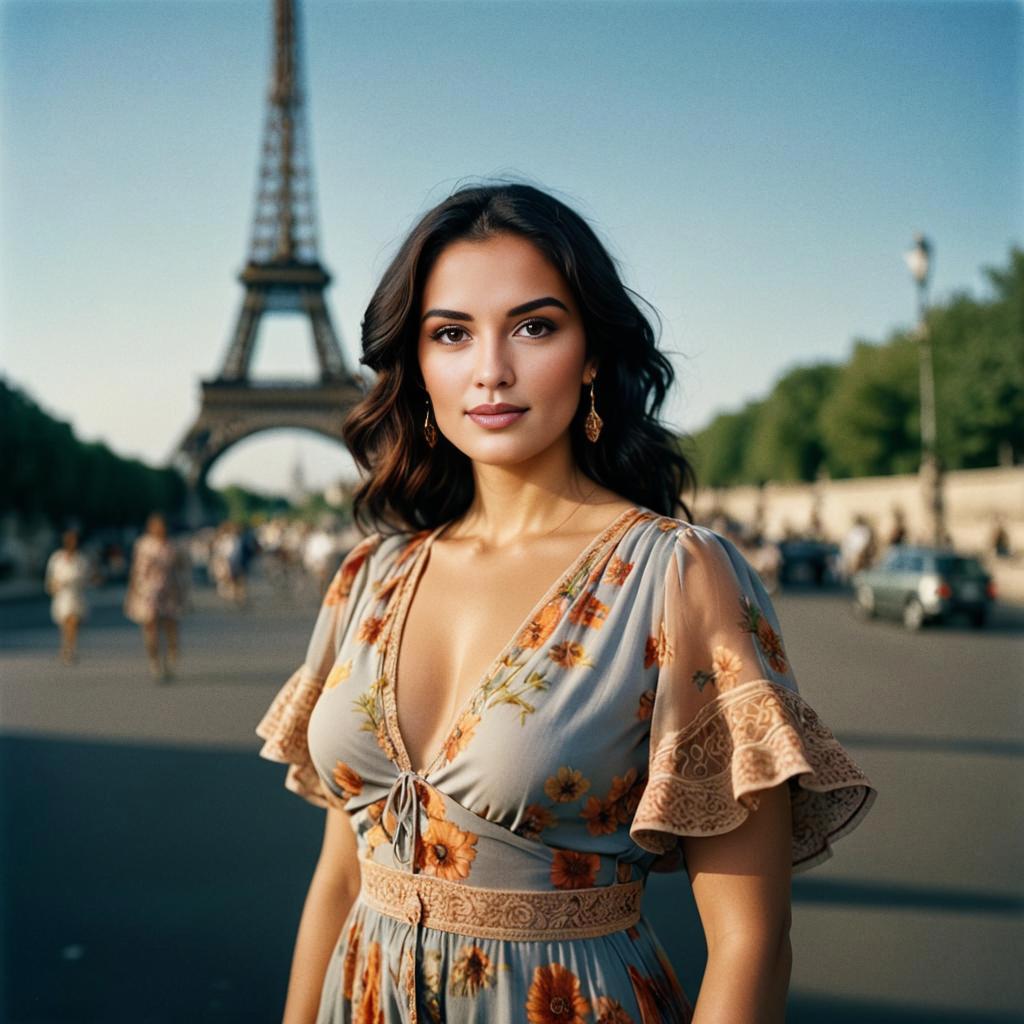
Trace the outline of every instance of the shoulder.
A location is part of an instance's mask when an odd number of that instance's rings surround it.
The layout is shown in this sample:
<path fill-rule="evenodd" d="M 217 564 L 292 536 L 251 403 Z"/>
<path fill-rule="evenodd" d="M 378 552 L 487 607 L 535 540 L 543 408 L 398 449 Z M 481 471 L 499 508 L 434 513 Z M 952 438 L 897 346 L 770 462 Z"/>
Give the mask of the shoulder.
<path fill-rule="evenodd" d="M 621 556 L 628 561 L 642 564 L 643 578 L 666 595 L 686 593 L 688 601 L 712 604 L 735 596 L 736 592 L 749 589 L 752 570 L 741 551 L 731 539 L 708 527 L 649 511 L 637 524 Z"/>
<path fill-rule="evenodd" d="M 694 564 L 710 566 L 714 565 L 743 562 L 744 558 L 730 539 L 708 527 L 692 523 L 686 520 L 664 515 L 645 509 L 634 525 L 631 548 L 638 555 L 645 555 L 650 560 L 662 562 L 665 569 L 673 562 L 682 567 Z"/>

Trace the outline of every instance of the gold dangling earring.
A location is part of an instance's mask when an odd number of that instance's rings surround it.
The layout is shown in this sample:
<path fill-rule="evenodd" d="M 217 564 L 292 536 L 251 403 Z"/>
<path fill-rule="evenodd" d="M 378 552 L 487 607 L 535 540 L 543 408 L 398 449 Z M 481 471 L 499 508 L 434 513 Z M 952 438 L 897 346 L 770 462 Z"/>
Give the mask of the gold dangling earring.
<path fill-rule="evenodd" d="M 430 406 L 429 397 L 425 400 L 426 408 L 426 417 L 424 423 L 424 435 L 429 447 L 432 448 L 436 445 L 437 437 L 436 429 L 430 421 Z"/>
<path fill-rule="evenodd" d="M 594 378 L 591 378 L 590 387 L 591 408 L 585 420 L 585 432 L 587 437 L 590 442 L 597 442 L 603 425 L 603 421 L 594 408 Z"/>

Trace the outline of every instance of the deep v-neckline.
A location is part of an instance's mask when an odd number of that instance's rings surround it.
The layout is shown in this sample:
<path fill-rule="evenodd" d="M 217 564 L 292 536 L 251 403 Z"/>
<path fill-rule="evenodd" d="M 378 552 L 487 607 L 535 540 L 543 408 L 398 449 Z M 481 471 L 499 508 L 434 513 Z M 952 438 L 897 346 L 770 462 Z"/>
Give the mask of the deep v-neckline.
<path fill-rule="evenodd" d="M 382 695 L 385 724 L 394 748 L 396 763 L 400 770 L 413 772 L 423 779 L 436 770 L 463 715 L 512 650 L 518 645 L 519 639 L 538 615 L 574 577 L 594 554 L 615 538 L 638 517 L 647 513 L 646 509 L 634 504 L 624 510 L 590 540 L 542 594 L 481 676 L 468 691 L 465 699 L 458 707 L 444 734 L 440 747 L 423 768 L 414 771 L 404 740 L 398 718 L 397 705 L 397 671 L 402 640 L 411 600 L 423 571 L 431 545 L 450 523 L 445 523 L 435 528 L 421 541 L 399 589 L 390 625 L 386 632 L 383 647 Z"/>

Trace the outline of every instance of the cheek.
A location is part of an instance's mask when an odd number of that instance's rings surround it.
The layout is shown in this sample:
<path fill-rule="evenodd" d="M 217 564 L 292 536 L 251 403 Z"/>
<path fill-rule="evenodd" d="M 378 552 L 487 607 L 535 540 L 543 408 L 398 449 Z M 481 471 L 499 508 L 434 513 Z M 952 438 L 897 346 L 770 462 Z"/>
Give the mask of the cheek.
<path fill-rule="evenodd" d="M 559 401 L 573 407 L 579 399 L 583 367 L 582 349 L 568 346 L 559 346 L 536 351 L 536 358 L 524 362 L 519 377 L 528 394 L 538 400 Z"/>

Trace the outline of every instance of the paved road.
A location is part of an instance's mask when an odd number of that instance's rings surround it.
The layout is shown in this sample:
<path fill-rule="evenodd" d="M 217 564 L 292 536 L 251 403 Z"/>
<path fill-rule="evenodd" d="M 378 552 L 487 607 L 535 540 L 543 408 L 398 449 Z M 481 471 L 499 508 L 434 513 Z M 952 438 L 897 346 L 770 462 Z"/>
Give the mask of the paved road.
<path fill-rule="evenodd" d="M 197 591 L 196 612 L 185 624 L 183 668 L 177 681 L 160 687 L 149 678 L 137 631 L 120 616 L 117 589 L 98 592 L 77 666 L 59 666 L 44 599 L 0 602 L 0 829 L 4 938 L 3 1019 L 15 1024 L 224 1021 L 269 1024 L 278 1020 L 294 932 L 321 834 L 322 814 L 282 789 L 283 768 L 258 759 L 253 726 L 288 673 L 301 659 L 315 608 L 315 596 L 285 599 L 258 585 L 249 611 L 227 610 L 208 590 Z M 1020 1021 L 1024 998 L 1021 970 L 1022 680 L 1024 615 L 1005 611 L 985 634 L 952 627 L 909 636 L 896 625 L 859 623 L 842 596 L 800 592 L 777 598 L 787 644 L 805 695 L 848 745 L 881 790 L 875 807 L 861 828 L 838 845 L 835 858 L 796 881 L 791 1022 Z M 692 992 L 702 971 L 699 930 L 684 884 L 660 877 L 652 882 L 647 910 Z"/>

